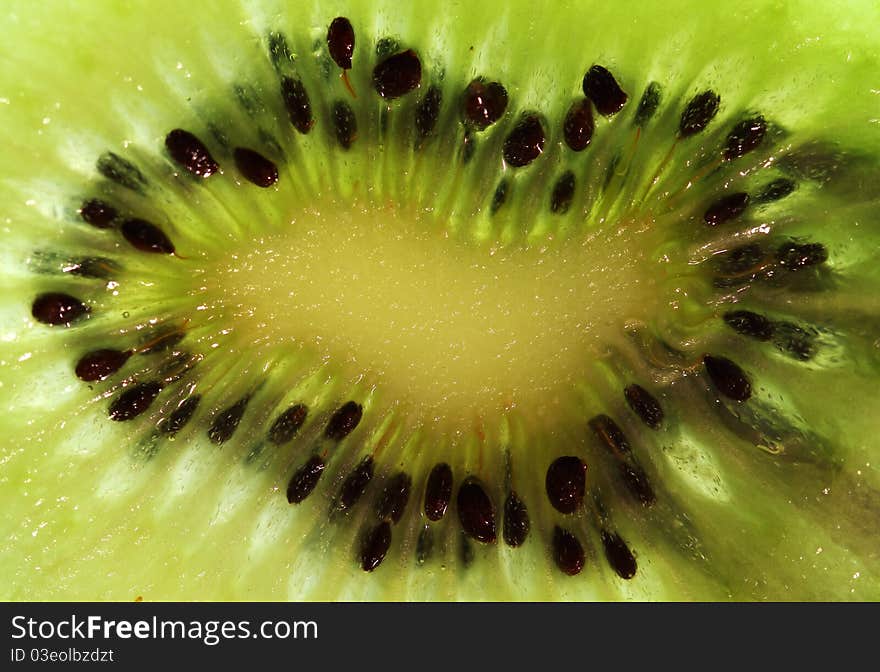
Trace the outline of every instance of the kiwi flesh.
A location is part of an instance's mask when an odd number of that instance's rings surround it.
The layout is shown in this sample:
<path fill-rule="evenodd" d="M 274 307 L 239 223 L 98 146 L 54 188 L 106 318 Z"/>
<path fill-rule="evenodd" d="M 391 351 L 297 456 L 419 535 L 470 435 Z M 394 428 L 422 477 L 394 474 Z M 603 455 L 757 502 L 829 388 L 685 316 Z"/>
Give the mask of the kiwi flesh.
<path fill-rule="evenodd" d="M 161 2 L 94 3 L 85 8 L 10 2 L 0 68 L 2 230 L 0 367 L 3 503 L 0 543 L 4 599 L 753 600 L 880 599 L 879 266 L 878 8 L 871 3 L 742 2 L 708 7 L 703 3 L 492 2 L 464 8 L 443 3 L 231 1 L 200 8 Z"/>

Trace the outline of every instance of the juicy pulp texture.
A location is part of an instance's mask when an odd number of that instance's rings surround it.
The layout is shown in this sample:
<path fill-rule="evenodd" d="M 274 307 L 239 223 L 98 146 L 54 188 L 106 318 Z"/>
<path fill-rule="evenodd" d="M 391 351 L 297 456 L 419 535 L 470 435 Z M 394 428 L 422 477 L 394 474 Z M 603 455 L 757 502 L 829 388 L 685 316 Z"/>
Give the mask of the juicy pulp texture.
<path fill-rule="evenodd" d="M 226 340 L 238 339 L 238 348 L 265 349 L 277 358 L 301 352 L 304 358 L 336 362 L 344 378 L 371 372 L 370 382 L 398 399 L 402 411 L 445 426 L 468 427 L 478 420 L 518 408 L 538 430 L 558 422 L 560 403 L 577 383 L 592 376 L 591 365 L 631 322 L 645 322 L 658 307 L 660 270 L 639 251 L 643 245 L 635 222 L 576 241 L 548 242 L 540 248 L 501 247 L 455 240 L 434 221 L 438 216 L 397 207 L 354 206 L 349 209 L 332 204 L 292 218 L 288 232 L 247 242 L 192 279 L 192 298 L 211 317 L 233 324 Z"/>
<path fill-rule="evenodd" d="M 585 2 L 468 4 L 231 2 L 180 11 L 175 3 L 91 3 L 87 8 L 9 4 L 0 54 L 0 191 L 4 204 L 0 258 L 0 469 L 5 517 L 0 528 L 0 569 L 8 599 L 761 599 L 878 598 L 878 311 L 878 98 L 877 7 L 862 4 L 741 2 L 711 10 L 694 3 L 610 5 Z M 467 474 L 481 476 L 499 515 L 511 485 L 530 507 L 532 532 L 522 548 L 464 542 L 453 506 L 433 531 L 435 555 L 419 563 L 424 477 L 440 459 L 453 465 L 456 489 Z M 611 67 L 630 100 L 613 118 L 596 115 L 595 136 L 582 154 L 565 149 L 561 122 L 591 64 Z M 131 382 L 155 376 L 166 355 L 141 354 L 166 329 L 181 329 L 195 365 L 161 392 L 149 412 L 129 422 L 110 422 L 107 408 Z M 743 243 L 764 245 L 759 267 L 788 241 L 822 242 L 830 254 L 821 272 L 801 271 L 719 287 L 740 272 L 716 266 Z M 393 528 L 393 547 L 375 574 L 364 574 L 356 561 L 359 531 L 373 523 L 382 488 L 402 468 L 415 478 L 405 518 Z M 719 318 L 744 307 L 817 330 L 817 355 L 800 363 L 776 345 L 738 336 Z M 175 256 L 137 252 L 118 233 L 84 225 L 77 210 L 92 195 L 154 223 L 175 243 Z M 505 116 L 478 136 L 472 160 L 464 163 L 457 95 L 477 75 L 502 82 L 510 95 Z M 378 41 L 387 36 L 420 52 L 424 70 L 421 88 L 389 104 L 376 96 L 371 79 Z M 644 508 L 622 489 L 616 460 L 587 426 L 599 413 L 617 417 L 658 495 L 654 507 Z M 547 504 L 543 474 L 559 455 L 578 455 L 587 463 L 587 501 L 574 515 L 562 517 Z M 539 112 L 549 132 L 542 154 L 530 167 L 515 168 L 500 161 L 504 139 L 524 112 Z M 194 180 L 163 153 L 166 133 L 185 128 L 209 144 L 222 172 Z M 38 324 L 29 313 L 34 295 L 61 288 L 74 291 L 92 308 L 88 319 L 67 329 Z M 718 395 L 700 365 L 705 352 L 733 358 L 750 377 L 754 396 L 742 405 Z M 720 165 L 720 148 L 734 123 L 757 110 L 771 122 L 766 142 L 734 164 Z M 101 347 L 136 348 L 120 375 L 88 386 L 73 376 L 73 365 L 83 353 Z M 378 476 L 358 509 L 342 517 L 327 513 L 338 487 L 366 454 L 376 457 Z M 296 73 L 310 92 L 316 126 L 305 136 L 293 131 L 278 92 L 278 76 Z M 322 42 L 332 18 L 350 17 L 357 36 L 349 91 Z M 711 87 L 722 98 L 719 114 L 702 134 L 677 140 L 682 109 L 692 96 Z M 295 508 L 283 496 L 288 479 L 314 449 L 329 461 L 320 489 Z M 575 578 L 562 575 L 549 556 L 557 524 L 574 531 L 586 548 L 585 570 Z M 263 190 L 241 177 L 232 146 L 254 147 L 278 163 L 279 183 Z M 436 131 L 417 152 L 412 131 L 416 105 L 430 83 L 442 87 L 444 100 Z M 657 394 L 666 416 L 659 432 L 646 428 L 628 407 L 622 390 L 635 381 Z M 618 530 L 639 560 L 635 578 L 622 581 L 603 560 L 602 531 Z M 278 412 L 300 401 L 310 412 L 294 444 L 278 449 L 264 439 Z M 146 185 L 130 190 L 96 175 L 96 161 L 109 150 L 138 165 Z M 329 445 L 323 433 L 333 410 L 349 399 L 363 404 L 364 420 L 343 443 Z M 741 220 L 711 228 L 703 222 L 706 209 L 733 190 L 754 195 Z M 202 395 L 200 415 L 174 437 L 157 437 L 157 423 L 193 394 Z M 248 403 L 240 431 L 220 447 L 207 436 L 212 419 L 244 398 Z M 349 103 L 358 118 L 357 139 L 343 151 L 331 122 L 337 101 Z M 61 273 L 84 258 L 111 258 L 121 269 L 98 281 Z M 552 185 L 568 169 L 578 181 L 569 212 L 550 213 Z M 643 89 L 658 80 L 663 94 L 657 114 L 640 128 L 633 119 Z M 759 203 L 754 194 L 780 176 L 797 180 L 797 191 L 780 202 Z M 273 31 L 285 34 L 295 60 L 273 66 L 266 47 Z M 504 203 L 492 208 L 503 183 Z"/>

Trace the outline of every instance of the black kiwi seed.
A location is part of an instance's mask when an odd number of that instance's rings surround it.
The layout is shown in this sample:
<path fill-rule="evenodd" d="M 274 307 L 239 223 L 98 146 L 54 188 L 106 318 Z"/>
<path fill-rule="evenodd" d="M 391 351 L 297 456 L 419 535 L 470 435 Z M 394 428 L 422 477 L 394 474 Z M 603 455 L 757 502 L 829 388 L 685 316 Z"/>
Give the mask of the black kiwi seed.
<path fill-rule="evenodd" d="M 239 171 L 247 180 L 260 187 L 267 188 L 275 184 L 278 180 L 278 170 L 276 164 L 252 149 L 239 147 L 234 150 L 234 160 Z"/>
<path fill-rule="evenodd" d="M 575 512 L 581 504 L 584 498 L 587 466 L 582 460 L 574 456 L 563 456 L 556 459 L 548 468 L 545 479 L 545 486 L 548 497 L 552 505 L 561 513 L 568 514 Z"/>
<path fill-rule="evenodd" d="M 221 445 L 227 441 L 232 437 L 239 425 L 243 416 L 249 401 L 249 397 L 244 397 L 234 404 L 217 414 L 207 432 L 210 441 L 217 445 Z"/>
<path fill-rule="evenodd" d="M 635 125 L 642 126 L 648 122 L 656 112 L 659 106 L 661 100 L 662 92 L 661 86 L 656 82 L 650 82 L 646 88 L 638 105 L 634 120 Z"/>
<path fill-rule="evenodd" d="M 182 342 L 186 336 L 186 332 L 181 329 L 173 329 L 155 336 L 150 336 L 139 350 L 139 354 L 144 355 L 150 355 L 166 351 L 172 348 Z"/>
<path fill-rule="evenodd" d="M 495 214 L 503 206 L 506 201 L 509 188 L 509 181 L 506 179 L 502 179 L 497 186 L 493 196 L 490 208 L 490 214 Z"/>
<path fill-rule="evenodd" d="M 358 425 L 362 417 L 363 411 L 362 406 L 353 401 L 349 401 L 334 412 L 325 429 L 324 436 L 329 439 L 339 441 L 349 435 Z"/>
<path fill-rule="evenodd" d="M 687 104 L 682 114 L 679 125 L 679 134 L 681 138 L 686 138 L 699 133 L 703 131 L 715 117 L 718 111 L 720 103 L 720 97 L 711 90 L 707 90 L 693 97 Z"/>
<path fill-rule="evenodd" d="M 452 494 L 453 484 L 453 473 L 451 467 L 445 463 L 441 463 L 434 466 L 430 473 L 426 483 L 424 502 L 424 509 L 426 517 L 430 520 L 435 522 L 441 520 L 445 514 Z"/>
<path fill-rule="evenodd" d="M 462 154 L 462 160 L 465 165 L 472 159 L 476 148 L 477 142 L 476 136 L 472 129 L 466 127 L 463 137 Z"/>
<path fill-rule="evenodd" d="M 119 185 L 134 191 L 141 192 L 147 184 L 147 180 L 138 168 L 125 159 L 112 152 L 106 152 L 100 156 L 96 163 L 96 168 L 101 175 Z"/>
<path fill-rule="evenodd" d="M 617 532 L 609 532 L 603 529 L 600 534 L 603 545 L 606 558 L 609 564 L 621 578 L 629 580 L 635 576 L 637 569 L 637 563 L 635 558 L 626 543 Z"/>
<path fill-rule="evenodd" d="M 579 574 L 582 570 L 585 562 L 585 556 L 583 548 L 579 540 L 570 532 L 556 525 L 553 532 L 552 545 L 554 560 L 559 569 L 566 574 L 572 576 Z"/>
<path fill-rule="evenodd" d="M 583 80 L 583 92 L 594 104 L 598 112 L 604 116 L 609 116 L 621 110 L 627 101 L 628 96 L 621 88 L 609 70 L 599 65 L 593 65 L 586 73 Z"/>
<path fill-rule="evenodd" d="M 362 496 L 373 477 L 374 469 L 374 462 L 372 456 L 368 456 L 364 458 L 346 478 L 340 490 L 339 499 L 339 504 L 341 508 L 348 509 L 354 506 Z"/>
<path fill-rule="evenodd" d="M 346 70 L 351 69 L 352 65 L 352 59 L 355 43 L 355 36 L 353 27 L 349 20 L 344 17 L 337 17 L 330 24 L 327 35 L 327 41 L 328 47 L 331 57 L 339 67 Z"/>
<path fill-rule="evenodd" d="M 519 547 L 525 542 L 530 530 L 530 519 L 527 507 L 515 492 L 510 492 L 505 500 L 503 528 L 503 537 L 506 544 L 511 547 Z"/>
<path fill-rule="evenodd" d="M 762 315 L 747 310 L 727 311 L 723 316 L 725 323 L 736 332 L 742 335 L 761 341 L 767 341 L 772 337 L 774 329 L 773 323 L 769 319 Z"/>
<path fill-rule="evenodd" d="M 236 98 L 241 107 L 249 116 L 253 116 L 257 114 L 261 107 L 255 91 L 251 88 L 243 85 L 236 84 L 232 87 Z"/>
<path fill-rule="evenodd" d="M 117 217 L 117 210 L 105 202 L 98 199 L 89 199 L 84 202 L 79 211 L 81 218 L 86 222 L 97 228 L 107 229 L 111 227 L 115 218 Z"/>
<path fill-rule="evenodd" d="M 534 113 L 526 113 L 514 128 L 504 141 L 503 154 L 506 163 L 515 167 L 523 167 L 535 160 L 543 151 L 545 140 L 545 131 L 542 123 L 538 115 Z"/>
<path fill-rule="evenodd" d="M 310 458 L 292 477 L 288 485 L 287 492 L 287 498 L 289 503 L 301 503 L 313 491 L 319 480 L 324 470 L 325 466 L 323 459 L 319 456 L 315 455 Z"/>
<path fill-rule="evenodd" d="M 356 139 L 357 135 L 357 120 L 354 111 L 350 105 L 344 101 L 339 100 L 333 103 L 331 114 L 336 138 L 341 147 L 346 150 L 350 148 Z"/>
<path fill-rule="evenodd" d="M 462 103 L 462 111 L 465 123 L 478 130 L 484 130 L 501 118 L 508 105 L 508 94 L 504 86 L 497 82 L 487 82 L 480 77 L 471 81 L 464 91 Z"/>
<path fill-rule="evenodd" d="M 136 249 L 143 252 L 162 254 L 172 254 L 176 251 L 174 245 L 164 232 L 155 225 L 145 220 L 137 218 L 126 219 L 122 224 L 121 229 L 123 237 Z"/>
<path fill-rule="evenodd" d="M 393 99 L 403 96 L 419 86 L 421 81 L 421 63 L 417 54 L 412 50 L 407 50 L 388 57 L 375 66 L 372 77 L 374 88 L 381 97 L 388 99 Z"/>
<path fill-rule="evenodd" d="M 438 121 L 442 99 L 442 93 L 439 87 L 432 85 L 428 89 L 417 105 L 415 116 L 415 124 L 417 139 L 419 144 L 431 135 Z"/>
<path fill-rule="evenodd" d="M 809 361 L 815 354 L 817 349 L 815 332 L 811 332 L 791 322 L 778 322 L 774 326 L 773 342 L 780 350 L 800 361 Z"/>
<path fill-rule="evenodd" d="M 177 382 L 184 374 L 195 366 L 202 358 L 202 357 L 182 350 L 182 352 L 175 352 L 160 365 L 158 369 L 158 375 L 167 383 Z"/>
<path fill-rule="evenodd" d="M 216 124 L 212 122 L 207 122 L 207 128 L 216 142 L 226 150 L 229 146 L 229 139 L 226 133 Z"/>
<path fill-rule="evenodd" d="M 375 50 L 376 58 L 383 59 L 391 55 L 400 50 L 400 44 L 398 40 L 392 37 L 388 37 L 386 36 L 379 39 L 376 44 Z"/>
<path fill-rule="evenodd" d="M 292 61 L 292 56 L 286 39 L 283 34 L 276 32 L 271 32 L 268 36 L 268 47 L 270 58 L 275 68 L 278 69 L 284 64 Z"/>
<path fill-rule="evenodd" d="M 300 134 L 307 134 L 315 124 L 308 94 L 302 82 L 292 77 L 285 76 L 281 78 L 280 87 L 281 95 L 291 123 Z"/>
<path fill-rule="evenodd" d="M 146 411 L 158 395 L 162 388 L 160 383 L 152 381 L 144 383 L 138 383 L 126 389 L 111 403 L 109 410 L 109 417 L 115 421 L 126 421 L 134 418 Z"/>
<path fill-rule="evenodd" d="M 734 219 L 741 215 L 746 209 L 749 203 L 749 195 L 743 191 L 726 195 L 717 200 L 705 211 L 703 219 L 706 224 L 710 226 L 714 226 L 725 223 Z"/>
<path fill-rule="evenodd" d="M 387 483 L 377 508 L 377 512 L 379 519 L 388 520 L 395 524 L 399 522 L 402 516 L 409 498 L 412 482 L 410 476 L 404 472 L 398 472 Z"/>
<path fill-rule="evenodd" d="M 206 178 L 219 171 L 219 166 L 210 153 L 206 146 L 193 134 L 183 129 L 174 129 L 166 135 L 165 144 L 171 158 L 192 174 L 202 178 Z"/>
<path fill-rule="evenodd" d="M 590 144 L 594 130 L 594 124 L 592 108 L 588 99 L 584 98 L 571 104 L 563 121 L 563 135 L 566 145 L 574 151 L 578 152 L 584 150 Z"/>
<path fill-rule="evenodd" d="M 743 273 L 754 268 L 761 263 L 765 256 L 764 250 L 760 244 L 756 243 L 750 243 L 734 248 L 722 255 L 719 261 L 719 269 L 721 273 L 728 275 L 734 275 Z"/>
<path fill-rule="evenodd" d="M 110 259 L 99 257 L 85 258 L 64 266 L 63 271 L 80 277 L 100 279 L 106 279 L 119 270 L 118 264 Z"/>
<path fill-rule="evenodd" d="M 434 536 L 430 526 L 424 524 L 417 539 L 416 550 L 416 560 L 419 565 L 423 565 L 429 560 L 433 550 L 434 542 Z"/>
<path fill-rule="evenodd" d="M 599 414 L 587 422 L 589 426 L 600 439 L 608 450 L 614 455 L 619 458 L 628 455 L 631 451 L 629 443 L 627 438 L 617 423 L 609 416 L 605 414 Z"/>
<path fill-rule="evenodd" d="M 632 495 L 644 506 L 649 507 L 654 504 L 656 500 L 656 496 L 644 470 L 640 466 L 621 461 L 620 466 L 620 474 L 624 484 Z"/>
<path fill-rule="evenodd" d="M 736 363 L 726 357 L 707 355 L 703 356 L 703 363 L 712 382 L 718 391 L 725 396 L 736 401 L 745 401 L 749 399 L 752 391 L 751 384 L 745 373 Z"/>
<path fill-rule="evenodd" d="M 779 200 L 793 193 L 796 188 L 796 183 L 792 180 L 785 178 L 777 178 L 764 186 L 755 199 L 761 203 L 771 202 Z"/>
<path fill-rule="evenodd" d="M 168 435 L 172 435 L 180 431 L 190 420 L 196 411 L 201 399 L 201 395 L 192 395 L 180 403 L 171 414 L 160 422 L 157 429 L 162 433 Z"/>
<path fill-rule="evenodd" d="M 779 247 L 776 253 L 776 258 L 781 265 L 791 271 L 796 271 L 804 268 L 823 263 L 827 260 L 828 256 L 826 248 L 821 243 L 812 243 L 800 244 L 791 242 L 786 243 Z"/>
<path fill-rule="evenodd" d="M 38 321 L 45 324 L 54 326 L 65 325 L 69 326 L 73 322 L 90 312 L 90 308 L 74 297 L 64 293 L 51 292 L 38 295 L 32 305 L 32 316 Z"/>
<path fill-rule="evenodd" d="M 763 116 L 759 115 L 752 118 L 744 120 L 735 125 L 728 136 L 722 157 L 726 161 L 730 161 L 740 157 L 753 150 L 760 144 L 766 133 L 767 125 Z"/>
<path fill-rule="evenodd" d="M 381 563 L 389 550 L 392 538 L 392 533 L 390 524 L 386 521 L 382 521 L 369 531 L 365 536 L 362 543 L 360 554 L 361 566 L 364 571 L 370 572 L 376 569 Z"/>
<path fill-rule="evenodd" d="M 83 381 L 90 382 L 102 380 L 115 373 L 126 363 L 132 354 L 132 351 L 122 351 L 111 349 L 100 349 L 88 353 L 81 358 L 76 365 L 75 370 L 76 376 Z"/>
<path fill-rule="evenodd" d="M 576 183 L 574 171 L 569 170 L 564 173 L 558 179 L 554 185 L 551 197 L 550 209 L 553 214 L 563 214 L 568 211 L 573 201 Z"/>
<path fill-rule="evenodd" d="M 470 478 L 464 481 L 459 488 L 457 499 L 457 506 L 459 518 L 462 528 L 467 535 L 482 543 L 493 543 L 496 538 L 495 510 L 491 500 L 482 487 L 474 479 Z"/>
<path fill-rule="evenodd" d="M 284 411 L 278 416 L 272 425 L 268 433 L 268 440 L 275 445 L 281 445 L 292 440 L 305 421 L 308 411 L 307 407 L 302 404 L 295 404 Z"/>
<path fill-rule="evenodd" d="M 658 400 L 645 389 L 637 384 L 631 384 L 625 388 L 624 395 L 631 409 L 636 413 L 646 426 L 652 429 L 659 429 L 662 423 L 664 416 L 663 410 Z"/>

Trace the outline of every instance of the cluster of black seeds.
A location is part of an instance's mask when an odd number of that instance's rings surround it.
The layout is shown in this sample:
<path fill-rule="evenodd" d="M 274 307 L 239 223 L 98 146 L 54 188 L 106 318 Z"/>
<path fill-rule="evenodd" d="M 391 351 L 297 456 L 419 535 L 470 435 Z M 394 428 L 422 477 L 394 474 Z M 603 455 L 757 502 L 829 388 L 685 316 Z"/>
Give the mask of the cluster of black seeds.
<path fill-rule="evenodd" d="M 314 454 L 294 474 L 288 483 L 287 498 L 290 503 L 300 503 L 310 495 L 316 486 L 326 466 L 325 458 L 318 454 Z M 348 401 L 333 413 L 325 426 L 323 437 L 332 443 L 337 443 L 349 435 L 360 423 L 363 412 L 362 406 L 354 401 Z M 287 426 L 283 433 L 293 436 L 305 418 L 305 410 L 300 410 L 301 406 L 297 405 L 291 409 L 286 410 L 273 425 L 270 435 L 282 433 L 278 430 L 278 422 L 284 422 Z"/>
<path fill-rule="evenodd" d="M 828 259 L 828 250 L 822 243 L 810 243 L 791 240 L 782 243 L 765 241 L 748 243 L 738 246 L 719 254 L 715 260 L 713 283 L 717 288 L 734 288 L 758 282 L 768 283 L 779 286 L 787 282 L 793 282 L 807 271 L 818 272 Z"/>
<path fill-rule="evenodd" d="M 639 464 L 631 449 L 629 440 L 615 420 L 605 414 L 600 414 L 589 420 L 588 425 L 601 444 L 615 461 L 621 481 L 634 500 L 647 507 L 652 506 L 656 500 L 656 495 L 643 468 Z"/>
<path fill-rule="evenodd" d="M 455 505 L 463 535 L 461 548 L 465 565 L 473 558 L 473 552 L 468 539 L 483 544 L 495 544 L 498 535 L 496 507 L 480 478 L 470 475 L 461 480 L 455 499 Z M 378 567 L 388 550 L 391 539 L 391 525 L 397 522 L 408 499 L 412 481 L 408 475 L 401 472 L 390 479 L 384 490 L 377 509 L 380 522 L 363 535 L 360 554 L 362 569 L 371 571 Z M 439 463 L 432 468 L 425 485 L 423 495 L 423 511 L 428 521 L 419 535 L 417 559 L 421 565 L 429 559 L 433 543 L 433 524 L 439 523 L 445 516 L 452 501 L 454 478 L 452 468 L 446 463 Z M 523 544 L 529 532 L 530 524 L 527 507 L 514 491 L 509 491 L 503 511 L 504 518 L 503 537 L 508 546 L 515 547 Z"/>
<path fill-rule="evenodd" d="M 779 350 L 800 361 L 808 361 L 814 356 L 818 348 L 818 333 L 816 329 L 803 327 L 790 321 L 770 319 L 764 315 L 747 310 L 735 310 L 724 313 L 722 317 L 726 324 L 737 333 L 758 341 L 773 342 Z"/>

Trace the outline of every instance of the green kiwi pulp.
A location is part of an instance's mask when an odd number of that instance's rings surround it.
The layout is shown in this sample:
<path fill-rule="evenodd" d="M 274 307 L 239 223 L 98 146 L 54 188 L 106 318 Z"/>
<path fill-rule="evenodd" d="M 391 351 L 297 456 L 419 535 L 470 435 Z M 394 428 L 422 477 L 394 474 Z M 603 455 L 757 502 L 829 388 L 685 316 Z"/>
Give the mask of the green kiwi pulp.
<path fill-rule="evenodd" d="M 877 7 L 870 4 L 740 2 L 709 8 L 703 3 L 491 2 L 465 8 L 450 3 L 282 2 L 256 0 L 182 9 L 170 2 L 90 3 L 86 8 L 13 2 L 5 15 L 0 76 L 2 230 L 0 360 L 3 597 L 7 599 L 257 599 L 568 600 L 880 599 L 880 396 L 880 271 L 880 94 Z"/>

